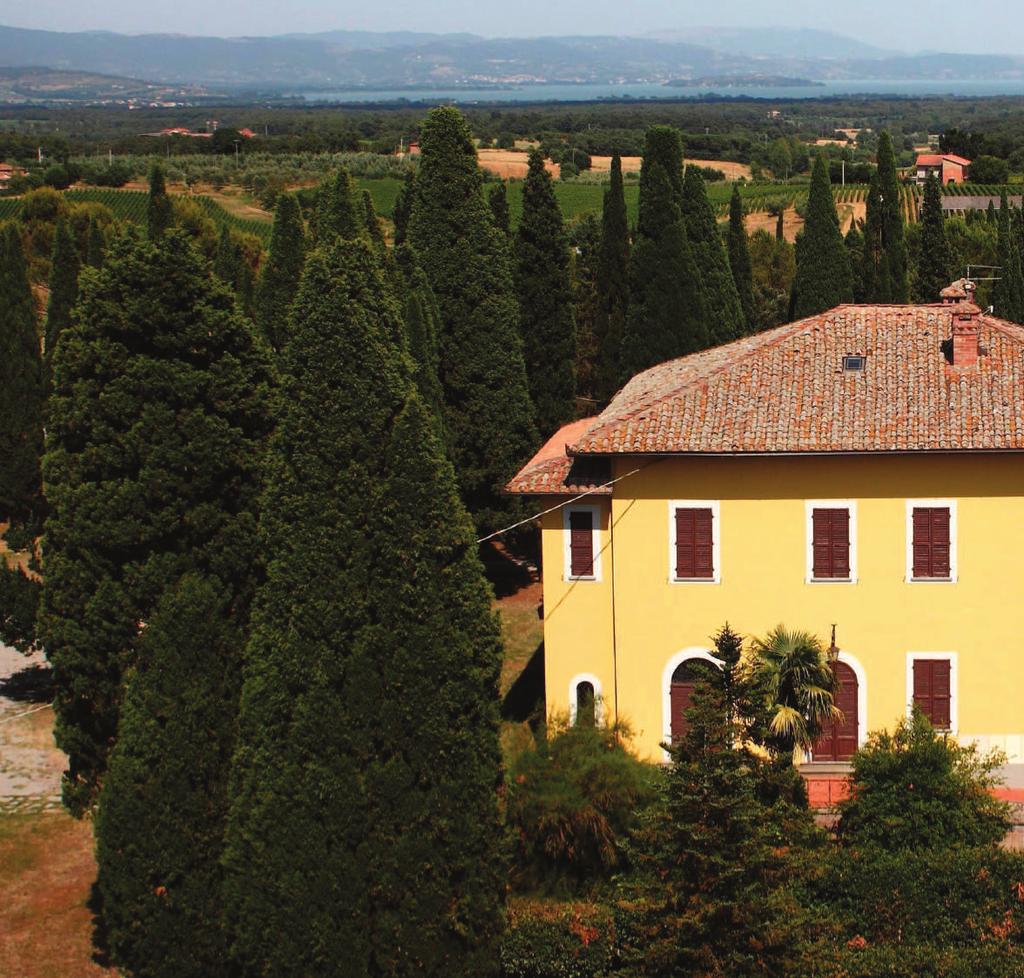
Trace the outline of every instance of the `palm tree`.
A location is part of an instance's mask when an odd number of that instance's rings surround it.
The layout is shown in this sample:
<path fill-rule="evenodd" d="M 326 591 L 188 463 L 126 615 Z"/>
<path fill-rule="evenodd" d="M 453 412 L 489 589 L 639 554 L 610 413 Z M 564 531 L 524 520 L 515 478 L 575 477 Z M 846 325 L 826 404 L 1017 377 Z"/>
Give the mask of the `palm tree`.
<path fill-rule="evenodd" d="M 751 648 L 754 680 L 763 693 L 769 716 L 769 746 L 784 756 L 792 757 L 797 750 L 809 751 L 827 724 L 842 719 L 842 714 L 834 702 L 836 680 L 821 640 L 806 631 L 790 630 L 779 624 L 765 638 L 753 640 Z"/>

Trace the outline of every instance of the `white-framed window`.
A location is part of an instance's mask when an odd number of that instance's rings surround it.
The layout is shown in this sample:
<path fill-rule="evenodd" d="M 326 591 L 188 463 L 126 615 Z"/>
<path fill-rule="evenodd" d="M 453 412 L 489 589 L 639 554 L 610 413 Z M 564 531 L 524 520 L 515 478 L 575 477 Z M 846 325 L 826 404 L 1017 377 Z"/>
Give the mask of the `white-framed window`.
<path fill-rule="evenodd" d="M 806 539 L 806 561 L 805 582 L 810 583 L 857 583 L 857 506 L 854 500 L 808 500 L 805 505 Z"/>
<path fill-rule="evenodd" d="M 566 506 L 563 511 L 564 547 L 564 581 L 601 581 L 600 522 L 600 507 L 594 505 Z"/>
<path fill-rule="evenodd" d="M 570 724 L 575 725 L 579 720 L 590 719 L 596 724 L 601 724 L 603 717 L 603 697 L 601 680 L 595 675 L 588 673 L 581 673 L 574 676 L 569 683 Z M 592 711 L 592 716 L 588 718 L 584 716 L 588 711 Z"/>
<path fill-rule="evenodd" d="M 669 580 L 674 583 L 721 583 L 720 547 L 720 503 L 716 500 L 672 500 L 668 504 Z"/>
<path fill-rule="evenodd" d="M 906 582 L 911 583 L 955 583 L 957 579 L 957 501 L 953 499 L 907 499 L 906 504 Z"/>
<path fill-rule="evenodd" d="M 943 730 L 955 735 L 958 731 L 958 655 L 954 652 L 908 652 L 906 664 L 906 711 L 909 719 L 916 704 L 938 730 Z"/>

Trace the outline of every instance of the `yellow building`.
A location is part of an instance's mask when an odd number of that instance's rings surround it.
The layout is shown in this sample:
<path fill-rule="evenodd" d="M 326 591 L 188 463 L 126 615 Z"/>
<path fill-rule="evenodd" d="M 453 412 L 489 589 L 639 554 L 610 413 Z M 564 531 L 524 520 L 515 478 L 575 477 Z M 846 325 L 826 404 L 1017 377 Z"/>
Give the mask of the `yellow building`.
<path fill-rule="evenodd" d="M 776 624 L 813 631 L 828 645 L 834 628 L 844 721 L 815 747 L 813 762 L 844 762 L 869 731 L 891 725 L 916 701 L 935 723 L 964 740 L 1004 749 L 1015 765 L 1024 760 L 1024 329 L 981 313 L 959 293 L 940 306 L 848 306 L 650 369 L 634 378 L 601 415 L 572 424 L 556 434 L 510 483 L 509 491 L 533 496 L 538 510 L 561 504 L 541 519 L 547 710 L 573 712 L 593 691 L 605 716 L 629 720 L 639 752 L 655 759 L 680 725 L 692 685 L 686 662 L 711 656 L 711 636 L 726 622 L 745 636 L 763 636 Z"/>

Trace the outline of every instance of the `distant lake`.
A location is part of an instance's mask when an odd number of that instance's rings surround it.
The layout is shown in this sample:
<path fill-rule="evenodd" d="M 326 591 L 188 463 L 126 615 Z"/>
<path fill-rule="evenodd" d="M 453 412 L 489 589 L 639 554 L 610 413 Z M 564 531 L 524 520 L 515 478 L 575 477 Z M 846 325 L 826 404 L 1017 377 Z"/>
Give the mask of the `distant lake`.
<path fill-rule="evenodd" d="M 616 84 L 534 84 L 497 88 L 369 89 L 300 92 L 295 94 L 311 102 L 346 103 L 383 102 L 391 103 L 401 101 L 435 103 L 582 101 L 621 99 L 671 99 L 711 97 L 750 97 L 767 99 L 806 98 L 858 95 L 926 96 L 930 95 L 983 96 L 1024 96 L 1024 79 L 1003 80 L 971 79 L 918 81 L 898 80 L 835 81 L 816 86 L 784 87 L 756 86 L 681 88 L 655 84 L 620 85 Z"/>

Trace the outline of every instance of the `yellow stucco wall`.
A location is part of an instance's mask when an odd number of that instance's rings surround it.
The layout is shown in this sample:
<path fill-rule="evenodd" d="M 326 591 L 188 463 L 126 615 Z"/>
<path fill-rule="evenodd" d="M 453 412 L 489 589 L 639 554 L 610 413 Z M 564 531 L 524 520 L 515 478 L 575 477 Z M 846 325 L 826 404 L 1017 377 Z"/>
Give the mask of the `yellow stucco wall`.
<path fill-rule="evenodd" d="M 838 648 L 864 671 L 861 733 L 890 725 L 907 710 L 907 653 L 955 653 L 957 732 L 960 739 L 1003 748 L 1014 762 L 1024 761 L 1024 455 L 659 459 L 616 485 L 613 499 L 601 499 L 601 580 L 565 581 L 563 512 L 543 518 L 546 691 L 549 711 L 568 711 L 572 678 L 586 673 L 599 679 L 604 710 L 629 720 L 641 755 L 660 759 L 665 725 L 665 674 L 667 663 L 685 649 L 710 649 L 710 636 L 726 621 L 745 636 L 763 635 L 775 624 L 814 631 L 827 645 L 835 622 Z M 718 500 L 720 583 L 670 583 L 669 500 Z M 807 500 L 854 500 L 856 507 L 857 583 L 807 583 Z M 955 583 L 907 583 L 907 499 L 955 499 Z M 617 476 L 637 466 L 635 459 L 616 460 Z"/>

